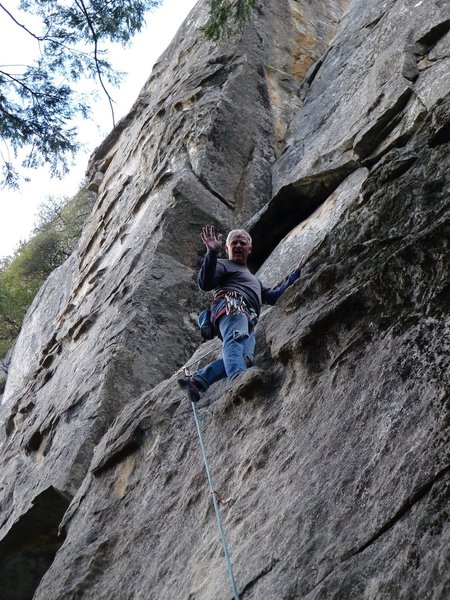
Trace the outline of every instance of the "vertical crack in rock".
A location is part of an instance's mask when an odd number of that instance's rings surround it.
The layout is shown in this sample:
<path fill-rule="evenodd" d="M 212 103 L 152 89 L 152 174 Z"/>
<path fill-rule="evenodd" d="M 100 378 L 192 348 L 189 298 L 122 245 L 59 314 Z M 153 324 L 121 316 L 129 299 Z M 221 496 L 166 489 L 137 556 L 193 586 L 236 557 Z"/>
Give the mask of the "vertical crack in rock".
<path fill-rule="evenodd" d="M 363 159 L 369 156 L 376 148 L 388 135 L 400 121 L 403 115 L 403 110 L 406 106 L 412 94 L 412 89 L 407 88 L 395 101 L 394 105 L 390 107 L 386 107 L 376 119 L 376 120 L 356 136 L 353 147 L 359 158 L 364 163 Z"/>
<path fill-rule="evenodd" d="M 199 183 L 206 191 L 216 198 L 222 203 L 229 208 L 234 208 L 234 202 L 232 202 L 221 195 L 214 189 L 211 186 L 208 182 L 206 178 L 201 175 L 202 174 L 197 175 L 193 166 L 190 160 L 190 156 L 186 148 L 186 154 L 188 162 L 189 167 Z"/>
<path fill-rule="evenodd" d="M 444 468 L 431 479 L 425 483 L 418 489 L 407 499 L 393 516 L 393 517 L 383 524 L 371 538 L 361 546 L 342 556 L 341 560 L 335 563 L 334 567 L 330 567 L 327 571 L 314 586 L 309 590 L 307 595 L 313 594 L 334 571 L 347 561 L 349 561 L 358 555 L 362 553 L 379 540 L 379 538 L 385 534 L 394 527 L 401 520 L 407 515 L 416 504 L 422 501 L 431 490 L 435 484 L 443 480 L 450 471 L 450 465 Z"/>
<path fill-rule="evenodd" d="M 376 533 L 365 543 L 356 550 L 344 558 L 345 561 L 364 551 L 379 539 L 384 534 L 397 524 L 412 508 L 416 504 L 422 500 L 431 490 L 434 485 L 445 477 L 450 471 L 450 465 L 448 465 L 439 472 L 433 478 L 422 485 L 414 492 L 405 501 L 393 516 L 393 517 L 380 527 Z"/>
<path fill-rule="evenodd" d="M 71 500 L 53 487 L 49 487 L 38 495 L 34 500 L 30 509 L 20 517 L 0 542 L 0 596 L 2 600 L 31 600 L 42 578 L 52 563 L 56 553 L 63 543 L 66 536 L 59 533 L 59 525 Z"/>

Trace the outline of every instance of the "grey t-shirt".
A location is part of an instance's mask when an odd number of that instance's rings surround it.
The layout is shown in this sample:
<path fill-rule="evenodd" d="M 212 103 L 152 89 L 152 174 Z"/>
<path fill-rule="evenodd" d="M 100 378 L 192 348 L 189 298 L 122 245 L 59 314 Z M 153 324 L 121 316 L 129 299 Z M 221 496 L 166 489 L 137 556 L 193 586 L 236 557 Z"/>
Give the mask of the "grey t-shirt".
<path fill-rule="evenodd" d="M 216 252 L 209 250 L 205 256 L 204 261 L 198 275 L 197 281 L 200 289 L 204 291 L 218 290 L 231 291 L 235 291 L 241 294 L 246 302 L 259 315 L 262 303 L 269 304 L 274 304 L 278 298 L 300 275 L 300 271 L 297 269 L 290 274 L 289 278 L 276 288 L 267 288 L 252 274 L 246 266 L 239 264 L 227 259 L 219 259 Z"/>

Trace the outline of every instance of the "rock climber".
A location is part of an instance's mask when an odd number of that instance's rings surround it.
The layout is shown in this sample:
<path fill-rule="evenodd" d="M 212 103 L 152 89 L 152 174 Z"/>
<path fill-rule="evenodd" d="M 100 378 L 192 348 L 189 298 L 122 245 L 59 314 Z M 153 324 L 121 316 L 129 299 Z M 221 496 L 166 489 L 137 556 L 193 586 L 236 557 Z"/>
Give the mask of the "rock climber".
<path fill-rule="evenodd" d="M 222 234 L 217 234 L 214 227 L 208 225 L 202 228 L 201 238 L 206 247 L 207 252 L 197 278 L 198 288 L 203 291 L 214 291 L 214 298 L 211 310 L 213 324 L 222 342 L 223 357 L 210 363 L 191 375 L 178 379 L 177 383 L 192 402 L 197 402 L 210 385 L 226 377 L 232 381 L 254 364 L 255 338 L 253 329 L 257 322 L 262 304 L 274 305 L 277 300 L 300 276 L 302 261 L 283 283 L 275 288 L 265 287 L 248 269 L 247 262 L 252 250 L 252 239 L 248 232 L 242 229 L 233 230 L 228 234 L 225 247 L 228 259 L 217 258 L 222 246 Z"/>

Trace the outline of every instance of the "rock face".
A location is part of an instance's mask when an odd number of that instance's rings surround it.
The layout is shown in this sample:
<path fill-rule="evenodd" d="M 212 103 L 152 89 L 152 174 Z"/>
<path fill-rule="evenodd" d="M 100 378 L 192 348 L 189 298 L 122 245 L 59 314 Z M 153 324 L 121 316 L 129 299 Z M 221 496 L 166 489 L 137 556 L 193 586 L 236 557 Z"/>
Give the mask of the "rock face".
<path fill-rule="evenodd" d="M 254 238 L 253 266 L 263 281 L 274 285 L 303 257 L 307 259 L 302 277 L 261 319 L 257 329 L 257 365 L 233 386 L 218 382 L 200 401 L 198 411 L 217 491 L 228 500 L 221 510 L 241 598 L 281 600 L 347 598 L 448 598 L 450 594 L 448 327 L 448 201 L 450 185 L 450 5 L 447 1 L 369 0 L 262 2 L 254 20 L 241 37 L 213 47 L 196 30 L 206 19 L 206 3 L 199 3 L 161 58 L 131 111 L 95 152 L 89 166 L 90 188 L 98 190 L 98 201 L 75 254 L 49 278 L 29 312 L 12 357 L 1 408 L 0 585 L 2 599 L 68 600 L 78 598 L 229 600 L 232 596 L 190 409 L 175 383 L 183 362 L 192 369 L 218 354 L 218 340 L 201 345 L 194 318 L 206 300 L 195 288 L 195 273 L 204 252 L 197 238 L 202 225 L 210 222 L 223 231 L 246 222 Z"/>

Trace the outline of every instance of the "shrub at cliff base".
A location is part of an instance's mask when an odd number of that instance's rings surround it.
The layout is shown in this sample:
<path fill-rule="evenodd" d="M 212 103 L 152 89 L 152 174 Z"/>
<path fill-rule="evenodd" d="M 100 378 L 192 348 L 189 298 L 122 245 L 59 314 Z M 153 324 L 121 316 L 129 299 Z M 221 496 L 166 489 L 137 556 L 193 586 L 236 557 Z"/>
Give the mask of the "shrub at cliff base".
<path fill-rule="evenodd" d="M 65 261 L 76 246 L 84 223 L 92 208 L 95 195 L 82 189 L 71 200 L 50 198 L 43 202 L 39 210 L 38 221 L 34 234 L 28 241 L 22 242 L 12 256 L 0 261 L 0 356 L 4 356 L 13 343 L 20 331 L 25 314 L 38 291 L 50 273 Z"/>

